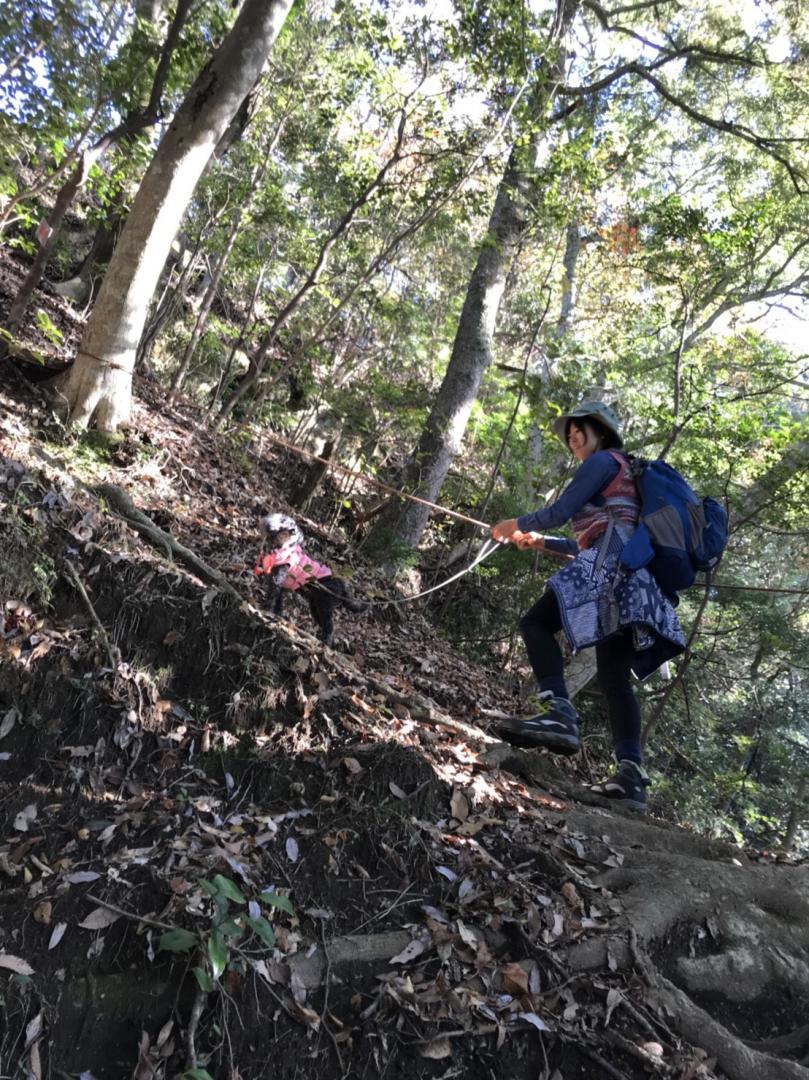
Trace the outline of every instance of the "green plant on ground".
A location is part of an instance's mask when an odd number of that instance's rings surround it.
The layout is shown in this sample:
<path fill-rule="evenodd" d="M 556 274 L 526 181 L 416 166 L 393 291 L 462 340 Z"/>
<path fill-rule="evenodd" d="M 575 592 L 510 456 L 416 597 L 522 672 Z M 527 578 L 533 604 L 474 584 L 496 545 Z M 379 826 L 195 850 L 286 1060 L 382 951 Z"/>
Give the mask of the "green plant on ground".
<path fill-rule="evenodd" d="M 275 947 L 275 934 L 266 914 L 267 908 L 294 914 L 289 898 L 272 890 L 263 891 L 257 900 L 248 898 L 232 880 L 219 873 L 211 879 L 201 879 L 197 884 L 210 901 L 205 928 L 195 931 L 179 927 L 163 933 L 159 941 L 159 950 L 184 954 L 196 949 L 201 962 L 192 969 L 200 990 L 208 994 L 215 990 L 217 982 L 228 967 L 243 967 L 243 962 L 239 956 L 240 944 L 254 936 L 268 948 Z"/>

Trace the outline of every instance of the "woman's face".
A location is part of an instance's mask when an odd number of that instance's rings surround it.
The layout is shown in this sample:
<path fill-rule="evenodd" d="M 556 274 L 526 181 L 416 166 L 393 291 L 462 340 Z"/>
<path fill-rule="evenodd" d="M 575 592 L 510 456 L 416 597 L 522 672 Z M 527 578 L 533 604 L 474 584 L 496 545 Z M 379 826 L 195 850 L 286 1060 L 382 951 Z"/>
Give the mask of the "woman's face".
<path fill-rule="evenodd" d="M 575 421 L 570 421 L 568 436 L 568 445 L 571 452 L 580 462 L 584 461 L 595 452 L 601 448 L 602 438 L 592 427 L 585 422 L 579 424 Z"/>

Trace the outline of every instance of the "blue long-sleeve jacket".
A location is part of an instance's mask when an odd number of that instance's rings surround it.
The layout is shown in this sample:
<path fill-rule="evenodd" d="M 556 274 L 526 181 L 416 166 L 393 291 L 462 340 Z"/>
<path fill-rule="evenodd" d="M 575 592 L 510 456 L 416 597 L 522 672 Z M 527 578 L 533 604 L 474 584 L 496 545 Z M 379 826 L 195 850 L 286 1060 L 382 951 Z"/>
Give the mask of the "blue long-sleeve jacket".
<path fill-rule="evenodd" d="M 561 526 L 588 503 L 600 506 L 604 504 L 603 490 L 618 474 L 620 466 L 610 452 L 603 450 L 594 453 L 581 464 L 571 482 L 556 501 L 541 509 L 517 518 L 518 528 L 523 532 L 540 531 Z M 572 555 L 579 553 L 576 541 L 563 538 L 547 537 L 545 544 L 546 549 Z"/>

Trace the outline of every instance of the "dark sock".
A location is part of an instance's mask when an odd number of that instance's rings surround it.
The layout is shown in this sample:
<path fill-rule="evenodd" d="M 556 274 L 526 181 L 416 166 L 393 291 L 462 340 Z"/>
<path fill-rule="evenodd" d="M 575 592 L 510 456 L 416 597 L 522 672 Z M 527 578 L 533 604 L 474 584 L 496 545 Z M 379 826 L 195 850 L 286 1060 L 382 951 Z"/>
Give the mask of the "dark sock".
<path fill-rule="evenodd" d="M 546 692 L 550 691 L 554 696 L 569 700 L 569 696 L 563 676 L 557 675 L 548 675 L 539 679 L 539 688 L 540 692 Z"/>

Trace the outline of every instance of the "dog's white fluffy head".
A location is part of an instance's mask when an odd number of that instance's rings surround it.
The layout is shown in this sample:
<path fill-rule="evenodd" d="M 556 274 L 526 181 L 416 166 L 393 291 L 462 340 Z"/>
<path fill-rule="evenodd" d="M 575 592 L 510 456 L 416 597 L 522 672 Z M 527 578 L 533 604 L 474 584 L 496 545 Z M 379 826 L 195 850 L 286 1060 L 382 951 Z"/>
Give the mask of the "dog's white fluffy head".
<path fill-rule="evenodd" d="M 303 534 L 294 519 L 281 513 L 270 513 L 261 517 L 260 524 L 261 533 L 268 544 L 277 546 L 282 542 L 290 542 L 301 543 L 303 539 Z M 281 541 L 283 535 L 285 540 Z"/>

